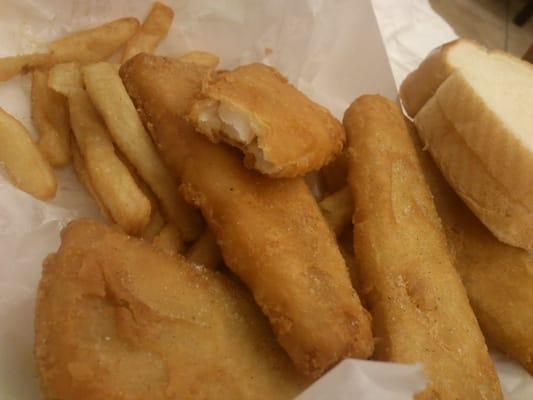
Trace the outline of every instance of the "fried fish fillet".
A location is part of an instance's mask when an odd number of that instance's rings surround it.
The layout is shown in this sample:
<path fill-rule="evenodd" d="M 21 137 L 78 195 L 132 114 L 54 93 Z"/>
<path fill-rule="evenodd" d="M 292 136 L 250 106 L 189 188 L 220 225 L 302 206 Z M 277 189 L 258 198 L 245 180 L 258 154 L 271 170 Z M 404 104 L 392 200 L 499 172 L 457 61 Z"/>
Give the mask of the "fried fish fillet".
<path fill-rule="evenodd" d="M 427 152 L 423 152 L 419 137 L 413 131 L 412 136 L 418 145 L 419 158 L 422 165 L 425 177 L 433 195 L 438 213 L 442 221 L 455 266 L 461 276 L 471 304 L 484 335 L 489 344 L 520 363 L 533 375 L 533 255 L 522 249 L 502 243 L 487 229 L 462 201 L 447 182 Z"/>
<path fill-rule="evenodd" d="M 351 285 L 347 269 L 334 238 L 303 179 L 272 179 L 245 168 L 237 152 L 224 144 L 215 145 L 193 130 L 183 118 L 208 71 L 195 65 L 148 55 L 138 55 L 122 66 L 121 75 L 128 90 L 151 132 L 165 160 L 182 182 L 182 194 L 200 208 L 221 249 L 225 263 L 251 290 L 256 301 L 269 319 L 279 341 L 300 371 L 308 375 L 317 376 L 344 357 L 366 358 L 372 354 L 373 343 L 368 313 L 364 309 Z"/>
<path fill-rule="evenodd" d="M 523 250 L 500 242 L 477 218 L 461 200 L 446 181 L 431 158 L 430 154 L 424 150 L 413 123 L 406 121 L 416 148 L 425 178 L 433 196 L 438 214 L 441 219 L 454 265 L 460 274 L 471 304 L 483 334 L 489 344 L 516 361 L 533 375 L 533 314 L 530 309 L 533 302 L 533 257 Z M 353 212 L 353 202 L 351 193 L 346 197 L 347 187 L 324 199 L 320 204 L 322 211 L 332 228 L 349 225 Z M 321 206 L 329 199 L 328 208 Z"/>
<path fill-rule="evenodd" d="M 355 200 L 354 227 L 354 244 L 362 295 L 372 314 L 374 333 L 377 337 L 375 355 L 378 359 L 406 363 L 422 362 L 430 385 L 416 398 L 446 400 L 459 399 L 503 399 L 497 376 L 483 337 L 458 274 L 453 266 L 439 218 L 410 137 L 399 108 L 392 102 L 379 96 L 363 96 L 356 100 L 345 113 L 344 120 L 349 142 L 348 179 Z"/>
<path fill-rule="evenodd" d="M 130 237 L 94 221 L 78 219 L 63 230 L 61 248 L 45 260 L 37 299 L 35 351 L 42 387 L 47 398 L 67 400 L 214 399 L 291 399 L 308 385 L 308 380 L 297 374 L 289 359 L 276 342 L 267 321 L 244 289 L 220 274 L 191 264 L 180 256 L 170 256 L 141 240 Z"/>
<path fill-rule="evenodd" d="M 214 142 L 223 141 L 239 148 L 245 153 L 245 165 L 268 175 L 278 177 L 291 177 L 302 176 L 309 171 L 319 169 L 341 151 L 345 140 L 345 134 L 341 124 L 323 107 L 313 102 L 293 86 L 276 69 L 262 64 L 256 63 L 237 67 L 234 71 L 215 74 L 209 82 L 205 84 L 197 101 L 193 104 L 190 119 L 194 126 Z"/>

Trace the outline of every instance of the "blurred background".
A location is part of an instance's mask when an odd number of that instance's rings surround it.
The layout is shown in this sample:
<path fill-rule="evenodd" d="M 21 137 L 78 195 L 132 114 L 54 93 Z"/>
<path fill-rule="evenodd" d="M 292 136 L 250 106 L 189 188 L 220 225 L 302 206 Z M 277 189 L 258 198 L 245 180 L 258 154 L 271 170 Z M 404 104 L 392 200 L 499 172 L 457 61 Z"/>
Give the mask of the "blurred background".
<path fill-rule="evenodd" d="M 429 0 L 430 5 L 443 19 L 447 21 L 459 36 L 475 39 L 489 48 L 499 48 L 504 49 L 518 56 L 522 57 L 533 43 L 533 1 L 529 0 Z"/>
<path fill-rule="evenodd" d="M 533 0 L 372 0 L 373 6 L 389 57 L 396 82 L 401 82 L 407 73 L 415 68 L 424 57 L 434 48 L 458 37 L 474 39 L 488 48 L 505 50 L 519 57 L 524 57 L 529 48 L 529 58 L 533 63 Z"/>

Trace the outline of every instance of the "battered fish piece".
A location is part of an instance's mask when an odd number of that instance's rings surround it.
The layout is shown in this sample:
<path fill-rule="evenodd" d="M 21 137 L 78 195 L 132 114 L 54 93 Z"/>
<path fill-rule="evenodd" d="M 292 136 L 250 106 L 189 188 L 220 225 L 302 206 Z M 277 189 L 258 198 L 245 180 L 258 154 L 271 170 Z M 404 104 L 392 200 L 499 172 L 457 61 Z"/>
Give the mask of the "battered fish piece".
<path fill-rule="evenodd" d="M 530 309 L 533 302 L 533 257 L 523 250 L 500 242 L 477 218 L 460 199 L 443 177 L 428 152 L 422 150 L 423 146 L 414 126 L 410 121 L 406 121 L 417 151 L 423 172 L 434 199 L 436 208 L 443 225 L 454 265 L 460 274 L 472 307 L 485 338 L 490 345 L 520 363 L 533 375 L 533 314 Z M 346 188 L 328 197 L 321 203 L 322 211 L 332 228 L 350 224 L 353 211 L 353 202 L 351 193 L 345 195 Z M 322 205 L 328 199 L 335 200 L 339 203 L 330 202 L 331 207 L 327 210 Z M 350 272 L 354 271 L 354 267 L 349 267 Z M 340 247 L 344 251 L 341 240 Z M 348 265 L 348 259 L 343 251 Z"/>
<path fill-rule="evenodd" d="M 443 224 L 455 267 L 460 274 L 471 304 L 487 343 L 518 362 L 533 375 L 533 256 L 529 255 L 525 250 L 502 243 L 487 229 L 462 201 L 447 182 L 427 152 L 423 152 L 420 139 L 413 133 L 426 180 L 434 197 L 436 207 Z"/>
<path fill-rule="evenodd" d="M 244 289 L 220 274 L 191 264 L 180 256 L 170 256 L 141 240 L 132 238 L 92 220 L 76 220 L 63 230 L 60 250 L 46 259 L 37 297 L 35 354 L 45 396 L 49 399 L 73 400 L 208 399 L 291 399 L 308 385 L 309 381 L 297 374 L 289 359 L 276 342 L 267 321 Z"/>
<path fill-rule="evenodd" d="M 238 67 L 233 71 L 216 74 L 203 88 L 192 108 L 189 118 L 197 130 L 215 142 L 223 141 L 239 148 L 245 153 L 245 165 L 262 173 L 275 177 L 296 177 L 320 168 L 334 158 L 342 149 L 345 139 L 345 134 L 341 124 L 323 107 L 313 102 L 293 86 L 276 69 L 262 64 L 257 63 Z"/>
<path fill-rule="evenodd" d="M 379 96 L 363 96 L 356 100 L 345 113 L 344 120 L 349 142 L 348 179 L 355 201 L 354 226 L 354 244 L 359 283 L 362 287 L 361 293 L 372 314 L 374 333 L 377 337 L 375 357 L 381 360 L 408 363 L 421 362 L 429 379 L 428 387 L 417 395 L 417 399 L 453 400 L 458 399 L 503 399 L 497 376 L 485 343 L 459 276 L 452 263 L 442 228 L 411 139 L 399 108 L 392 102 Z"/>
<path fill-rule="evenodd" d="M 351 284 L 346 266 L 335 240 L 303 179 L 272 179 L 245 168 L 237 152 L 224 144 L 215 145 L 199 134 L 195 133 L 183 118 L 194 96 L 201 88 L 202 79 L 208 72 L 195 65 L 148 55 L 138 55 L 122 66 L 121 74 L 126 86 L 158 145 L 164 159 L 182 182 L 181 190 L 185 197 L 200 208 L 221 249 L 225 263 L 251 290 L 257 302 L 270 321 L 279 341 L 300 371 L 311 376 L 317 376 L 345 357 L 367 358 L 372 354 L 373 344 L 369 315 L 363 308 Z"/>

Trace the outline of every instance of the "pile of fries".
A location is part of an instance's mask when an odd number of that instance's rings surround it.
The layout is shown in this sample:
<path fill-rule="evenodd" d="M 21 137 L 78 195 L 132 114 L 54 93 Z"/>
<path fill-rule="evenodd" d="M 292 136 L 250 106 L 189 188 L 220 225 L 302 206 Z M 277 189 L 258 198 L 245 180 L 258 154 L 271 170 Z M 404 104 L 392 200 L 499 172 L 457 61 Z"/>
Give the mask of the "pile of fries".
<path fill-rule="evenodd" d="M 164 165 L 149 135 L 143 126 L 118 74 L 119 65 L 105 61 L 122 49 L 122 63 L 140 52 L 152 53 L 168 32 L 174 16 L 174 10 L 156 1 L 142 25 L 136 18 L 122 18 L 88 30 L 75 33 L 50 43 L 48 53 L 23 55 L 0 59 L 0 81 L 4 81 L 18 74 L 32 72 L 31 109 L 33 123 L 40 136 L 36 143 L 21 123 L 0 108 L 0 158 L 15 185 L 38 199 L 47 200 L 56 196 L 57 182 L 54 168 L 61 168 L 71 163 L 78 179 L 94 199 L 104 216 L 128 234 L 139 236 L 172 253 L 185 251 L 185 242 L 194 242 L 187 251 L 191 260 L 214 268 L 222 261 L 211 232 L 204 232 L 204 224 L 199 213 L 185 202 L 178 193 L 178 185 Z M 183 61 L 214 67 L 218 64 L 218 57 L 209 53 L 194 51 L 181 56 Z"/>

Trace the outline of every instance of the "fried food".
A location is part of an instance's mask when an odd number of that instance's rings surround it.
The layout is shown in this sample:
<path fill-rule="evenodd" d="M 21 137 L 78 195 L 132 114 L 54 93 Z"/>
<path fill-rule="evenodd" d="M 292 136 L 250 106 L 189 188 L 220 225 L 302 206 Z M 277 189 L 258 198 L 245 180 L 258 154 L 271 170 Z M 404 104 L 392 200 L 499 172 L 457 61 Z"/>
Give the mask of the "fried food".
<path fill-rule="evenodd" d="M 169 256 L 141 240 L 130 237 L 94 221 L 78 220 L 69 224 L 62 233 L 62 243 L 58 252 L 49 256 L 45 261 L 37 297 L 35 353 L 42 387 L 47 399 L 149 399 L 153 400 L 188 399 L 291 399 L 308 385 L 308 381 L 296 373 L 288 358 L 276 342 L 266 320 L 245 290 L 221 274 L 190 264 L 180 256 Z"/>
<path fill-rule="evenodd" d="M 181 189 L 187 198 L 200 208 L 210 228 L 216 236 L 226 264 L 251 290 L 257 303 L 268 317 L 279 340 L 299 370 L 308 375 L 317 376 L 344 357 L 369 357 L 372 351 L 373 344 L 369 318 L 351 285 L 346 267 L 335 240 L 303 179 L 271 179 L 244 168 L 238 154 L 228 146 L 213 144 L 193 131 L 183 118 L 194 96 L 200 89 L 203 80 L 209 73 L 209 69 L 198 65 L 141 54 L 128 61 L 121 69 L 121 75 L 127 88 L 169 165 L 182 181 Z"/>
<path fill-rule="evenodd" d="M 353 213 L 353 198 L 350 190 L 347 186 L 323 199 L 319 204 L 321 211 L 330 227 L 337 236 L 341 234 L 348 225 L 350 224 Z"/>
<path fill-rule="evenodd" d="M 95 106 L 104 120 L 117 146 L 131 163 L 157 196 L 164 214 L 168 220 L 177 226 L 184 240 L 191 241 L 195 239 L 203 232 L 203 222 L 198 212 L 184 201 L 178 192 L 177 183 L 163 163 L 149 135 L 146 131 L 128 94 L 115 68 L 107 63 L 98 63 L 83 67 L 83 73 L 84 81 L 88 92 Z"/>
<path fill-rule="evenodd" d="M 139 21 L 135 18 L 128 17 L 115 20 L 94 28 L 74 33 L 70 35 L 52 42 L 48 47 L 51 53 L 59 62 L 76 61 L 82 64 L 87 64 L 105 60 L 111 56 L 139 30 Z"/>
<path fill-rule="evenodd" d="M 95 190 L 93 186 L 88 172 L 84 161 L 78 146 L 74 138 L 71 142 L 72 165 L 75 173 L 78 180 L 91 196 L 95 201 L 100 211 L 109 221 L 114 221 L 98 194 Z"/>
<path fill-rule="evenodd" d="M 422 362 L 430 383 L 417 399 L 503 399 L 495 369 L 459 276 L 452 263 L 442 228 L 413 145 L 400 110 L 393 102 L 378 96 L 363 96 L 356 100 L 345 113 L 344 121 L 349 143 L 349 171 L 348 180 L 356 204 L 354 218 L 354 246 L 362 295 L 372 314 L 374 333 L 377 339 L 375 357 L 381 360 L 408 363 Z"/>
<path fill-rule="evenodd" d="M 192 63 L 211 68 L 216 68 L 219 62 L 219 57 L 211 53 L 202 51 L 191 51 L 179 57 L 179 61 Z"/>
<path fill-rule="evenodd" d="M 436 207 L 444 227 L 449 247 L 453 256 L 454 264 L 460 274 L 471 304 L 487 343 L 521 364 L 533 375 L 533 314 L 531 310 L 533 302 L 533 257 L 524 250 L 502 243 L 485 227 L 461 200 L 444 178 L 431 158 L 428 152 L 422 151 L 422 145 L 416 131 L 411 133 L 415 141 L 425 176 L 434 198 Z"/>
<path fill-rule="evenodd" d="M 136 34 L 130 38 L 126 44 L 122 58 L 122 62 L 123 62 L 141 52 L 152 53 L 160 42 L 166 37 L 171 26 L 174 15 L 173 9 L 159 2 L 155 2 L 150 12 Z"/>
<path fill-rule="evenodd" d="M 323 167 L 320 171 L 322 177 L 327 190 L 330 194 L 338 191 L 344 188 L 347 184 L 346 180 L 347 172 L 347 152 L 345 151 L 341 154 L 331 162 Z"/>
<path fill-rule="evenodd" d="M 318 171 L 312 171 L 304 176 L 304 180 L 314 197 L 317 202 L 323 199 L 325 191 L 325 189 L 322 177 Z"/>
<path fill-rule="evenodd" d="M 36 53 L 26 55 L 12 56 L 0 58 L 0 82 L 5 81 L 21 73 L 26 73 L 36 67 L 44 67 L 52 65 L 55 61 L 55 59 L 50 53 Z"/>
<path fill-rule="evenodd" d="M 78 32 L 52 42 L 48 45 L 49 53 L 31 54 L 0 58 L 0 81 L 5 81 L 18 74 L 39 67 L 49 67 L 55 64 L 75 61 L 84 64 L 105 60 L 115 53 L 139 28 L 139 21 L 134 18 L 121 18 L 91 29 Z"/>
<path fill-rule="evenodd" d="M 53 170 L 30 136 L 26 128 L 16 119 L 1 108 L 0 109 L 0 163 L 3 163 L 14 185 L 20 189 L 41 200 L 46 200 L 54 197 L 57 189 L 57 181 Z"/>
<path fill-rule="evenodd" d="M 166 224 L 161 230 L 154 238 L 152 244 L 157 248 L 171 255 L 182 254 L 185 247 L 184 243 L 177 228 L 171 224 Z"/>
<path fill-rule="evenodd" d="M 158 209 L 152 209 L 149 223 L 145 227 L 141 232 L 140 237 L 146 240 L 151 242 L 161 231 L 165 225 L 165 221 Z"/>
<path fill-rule="evenodd" d="M 82 86 L 79 67 L 74 64 L 61 64 L 53 67 L 49 80 L 50 85 L 68 97 L 69 112 L 72 128 L 94 190 L 104 209 L 108 211 L 114 221 L 126 232 L 130 234 L 137 234 L 148 224 L 151 210 L 150 202 L 138 186 L 128 169 L 117 156 L 108 131 Z"/>
<path fill-rule="evenodd" d="M 422 150 L 423 146 L 412 122 L 406 121 L 416 148 L 425 177 L 434 199 L 436 208 L 443 225 L 454 265 L 460 274 L 472 307 L 485 338 L 490 345 L 523 365 L 526 370 L 533 374 L 533 315 L 530 310 L 533 299 L 533 258 L 525 251 L 505 244 L 496 239 L 464 204 L 445 180 L 428 153 Z M 346 226 L 350 223 L 352 210 L 348 216 L 345 209 L 353 210 L 353 201 L 351 195 L 340 198 L 344 203 L 335 204 L 335 208 L 330 208 L 328 212 L 335 217 L 325 215 L 330 224 L 344 216 Z M 345 249 L 340 242 L 341 251 Z"/>
<path fill-rule="evenodd" d="M 39 148 L 51 165 L 55 167 L 61 167 L 69 163 L 71 157 L 70 150 L 70 128 L 68 116 L 68 106 L 65 97 L 48 87 L 48 72 L 39 70 L 34 70 L 32 77 L 31 100 L 31 112 L 34 125 L 40 136 L 38 143 Z"/>
<path fill-rule="evenodd" d="M 222 264 L 222 256 L 214 234 L 207 228 L 202 235 L 191 245 L 186 254 L 186 258 L 192 263 L 203 266 L 210 269 L 218 269 Z"/>
<path fill-rule="evenodd" d="M 342 126 L 325 108 L 313 102 L 289 83 L 276 69 L 262 64 L 252 64 L 238 67 L 233 71 L 216 74 L 203 88 L 198 100 L 193 104 L 189 117 L 195 128 L 214 142 L 223 141 L 239 148 L 245 153 L 245 165 L 264 174 L 276 177 L 291 177 L 302 176 L 309 171 L 317 170 L 332 159 L 342 150 L 345 138 Z"/>

